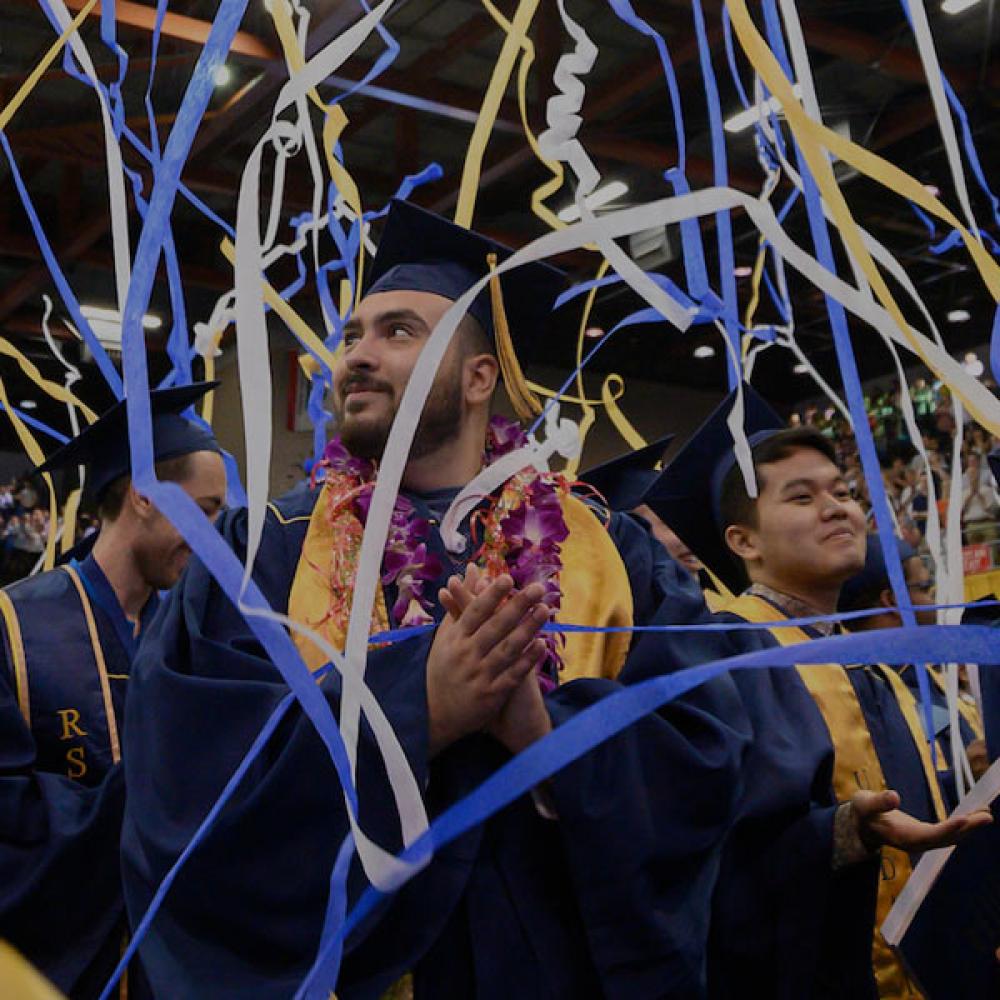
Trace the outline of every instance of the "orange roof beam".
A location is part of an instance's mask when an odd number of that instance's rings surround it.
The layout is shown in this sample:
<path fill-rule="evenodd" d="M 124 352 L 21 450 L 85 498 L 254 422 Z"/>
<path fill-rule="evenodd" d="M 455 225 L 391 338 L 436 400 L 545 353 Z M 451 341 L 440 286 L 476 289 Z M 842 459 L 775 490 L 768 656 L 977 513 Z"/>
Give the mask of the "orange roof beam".
<path fill-rule="evenodd" d="M 160 30 L 162 35 L 203 46 L 209 35 L 211 23 L 205 20 L 167 11 Z M 156 21 L 156 8 L 127 0 L 118 0 L 115 4 L 116 20 L 119 24 L 152 32 Z M 279 58 L 279 53 L 260 38 L 243 31 L 237 31 L 229 52 L 264 61 L 273 61 Z M 80 11 L 85 5 L 87 0 L 64 0 L 71 11 Z M 98 3 L 91 12 L 91 16 L 100 16 L 102 4 Z"/>

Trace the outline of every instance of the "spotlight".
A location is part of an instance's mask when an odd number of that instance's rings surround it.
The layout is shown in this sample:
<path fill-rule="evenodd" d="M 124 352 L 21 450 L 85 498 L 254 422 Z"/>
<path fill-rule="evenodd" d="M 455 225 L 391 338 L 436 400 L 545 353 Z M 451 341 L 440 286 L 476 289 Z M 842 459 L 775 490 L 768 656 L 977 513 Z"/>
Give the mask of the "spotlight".
<path fill-rule="evenodd" d="M 715 348 L 709 345 L 701 345 L 696 347 L 693 353 L 694 358 L 705 359 L 715 356 L 716 352 Z"/>
<path fill-rule="evenodd" d="M 977 4 L 980 0 L 945 0 L 941 6 L 942 12 L 954 15 L 961 13 L 973 6 Z"/>
<path fill-rule="evenodd" d="M 221 64 L 213 71 L 213 80 L 216 87 L 224 87 L 232 80 L 232 70 L 225 64 Z"/>
<path fill-rule="evenodd" d="M 629 189 L 628 185 L 621 181 L 612 181 L 594 190 L 594 191 L 584 199 L 587 207 L 592 210 L 605 206 L 626 194 Z M 582 217 L 580 211 L 575 202 L 558 212 L 558 217 L 562 222 L 571 223 L 577 221 Z"/>
<path fill-rule="evenodd" d="M 28 399 L 27 400 L 23 400 L 18 403 L 18 407 L 23 410 L 32 410 L 37 409 L 37 401 Z"/>
<path fill-rule="evenodd" d="M 605 331 L 599 327 L 593 326 L 586 328 L 584 334 L 586 338 L 599 339 L 605 335 Z"/>
<path fill-rule="evenodd" d="M 750 277 L 753 273 L 753 268 L 750 266 L 742 265 L 734 268 L 734 276 L 739 279 Z"/>
<path fill-rule="evenodd" d="M 741 132 L 752 126 L 762 119 L 761 110 L 756 104 L 732 116 L 724 122 L 724 130 L 732 134 Z M 772 96 L 762 105 L 765 115 L 770 111 L 777 113 L 781 111 L 781 104 L 776 96 Z M 802 94 L 801 86 L 797 83 L 793 88 L 793 93 L 799 99 Z"/>
<path fill-rule="evenodd" d="M 809 370 L 808 366 L 802 363 L 797 363 L 793 368 L 793 373 L 800 375 L 808 374 Z"/>
<path fill-rule="evenodd" d="M 971 318 L 969 311 L 960 308 L 949 311 L 946 315 L 946 319 L 949 323 L 958 324 L 968 322 Z"/>

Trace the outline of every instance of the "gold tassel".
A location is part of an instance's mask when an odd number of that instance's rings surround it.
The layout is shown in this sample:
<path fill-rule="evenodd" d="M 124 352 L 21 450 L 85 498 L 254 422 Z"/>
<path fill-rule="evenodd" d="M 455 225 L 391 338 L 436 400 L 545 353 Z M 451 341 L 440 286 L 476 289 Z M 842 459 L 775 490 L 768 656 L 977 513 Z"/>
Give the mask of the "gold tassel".
<path fill-rule="evenodd" d="M 487 262 L 491 272 L 489 285 L 496 349 L 504 383 L 516 415 L 520 421 L 528 421 L 540 414 L 543 408 L 539 400 L 529 387 L 517 358 L 506 317 L 499 277 L 496 272 L 497 256 L 494 252 L 487 255 Z"/>

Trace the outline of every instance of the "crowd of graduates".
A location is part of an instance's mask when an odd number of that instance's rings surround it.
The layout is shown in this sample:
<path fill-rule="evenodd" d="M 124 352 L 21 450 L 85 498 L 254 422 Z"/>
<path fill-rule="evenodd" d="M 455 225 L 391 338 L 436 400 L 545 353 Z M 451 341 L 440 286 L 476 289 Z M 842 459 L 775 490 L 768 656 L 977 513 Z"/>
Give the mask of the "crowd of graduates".
<path fill-rule="evenodd" d="M 922 955 L 899 957 L 879 930 L 923 852 L 989 834 L 988 809 L 948 815 L 970 777 L 980 777 L 994 755 L 989 714 L 962 691 L 954 740 L 945 673 L 931 667 L 933 713 L 919 711 L 915 670 L 877 636 L 904 623 L 887 567 L 898 554 L 905 576 L 905 602 L 921 625 L 934 623 L 934 580 L 901 532 L 887 553 L 868 528 L 844 442 L 804 419 L 789 427 L 749 385 L 734 389 L 662 470 L 663 441 L 580 475 L 580 487 L 530 461 L 533 446 L 519 424 L 491 415 L 501 381 L 523 425 L 541 410 L 516 359 L 542 328 L 565 277 L 543 263 L 496 275 L 457 327 L 413 427 L 394 419 L 422 352 L 451 304 L 510 251 L 407 203 L 394 202 L 332 378 L 337 431 L 307 482 L 269 504 L 260 526 L 246 509 L 225 509 L 225 466 L 213 435 L 183 415 L 213 384 L 200 382 L 150 393 L 157 478 L 173 483 L 212 521 L 225 547 L 193 554 L 169 519 L 131 480 L 126 403 L 114 406 L 37 470 L 85 467 L 101 525 L 53 569 L 0 589 L 0 933 L 71 998 L 99 997 L 132 935 L 138 949 L 121 988 L 134 998 L 414 997 L 418 1000 L 784 998 L 956 998 L 995 995 L 997 961 L 991 952 L 978 986 L 937 988 Z M 363 720 L 351 725 L 358 692 L 331 667 L 328 649 L 346 648 L 365 532 L 387 441 L 412 435 L 389 523 L 367 653 Z M 461 827 L 453 810 L 483 803 L 473 792 L 515 760 L 551 764 L 491 813 Z M 287 631 L 242 610 L 232 583 L 253 545 L 253 582 L 270 607 L 301 627 Z M 396 861 L 423 820 L 452 819 L 423 865 L 406 873 Z M 719 670 L 667 700 L 661 692 L 691 669 L 737 657 L 756 669 Z M 584 742 L 556 763 L 543 754 L 566 725 Z M 334 719 L 343 725 L 351 764 L 339 772 L 330 752 Z M 798 643 L 818 643 L 831 662 L 796 661 Z M 634 718 L 614 719 L 640 684 L 646 698 Z M 747 452 L 739 453 L 729 419 L 738 404 Z M 353 915 L 341 952 L 334 945 L 345 912 Z M 864 613 L 845 630 L 836 617 L 845 609 Z M 300 678 L 301 703 L 289 697 L 289 679 Z M 890 654 L 859 663 L 859 648 Z"/>

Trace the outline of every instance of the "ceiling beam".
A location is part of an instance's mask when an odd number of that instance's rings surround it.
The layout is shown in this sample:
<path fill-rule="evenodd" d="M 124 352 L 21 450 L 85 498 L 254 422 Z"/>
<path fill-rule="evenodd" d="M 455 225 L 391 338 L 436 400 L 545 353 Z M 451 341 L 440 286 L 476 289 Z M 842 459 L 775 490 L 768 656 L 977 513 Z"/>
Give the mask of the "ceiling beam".
<path fill-rule="evenodd" d="M 161 30 L 162 35 L 202 46 L 207 41 L 212 25 L 210 21 L 172 12 L 168 10 L 163 19 Z M 149 32 L 153 32 L 156 22 L 156 8 L 126 0 L 115 0 L 116 23 Z M 244 31 L 237 31 L 229 51 L 249 58 L 268 62 L 279 59 L 278 51 L 261 39 Z M 86 6 L 87 0 L 65 0 L 66 6 L 73 11 L 79 11 Z M 100 16 L 102 7 L 99 1 L 91 11 L 89 16 Z"/>
<path fill-rule="evenodd" d="M 0 321 L 4 320 L 15 312 L 21 304 L 36 295 L 51 279 L 48 267 L 43 263 L 29 269 L 19 278 L 7 285 L 0 294 Z M 58 255 L 60 264 L 64 266 L 80 257 L 108 232 L 110 225 L 108 212 L 104 212 L 79 226 L 73 238 L 61 247 Z"/>

